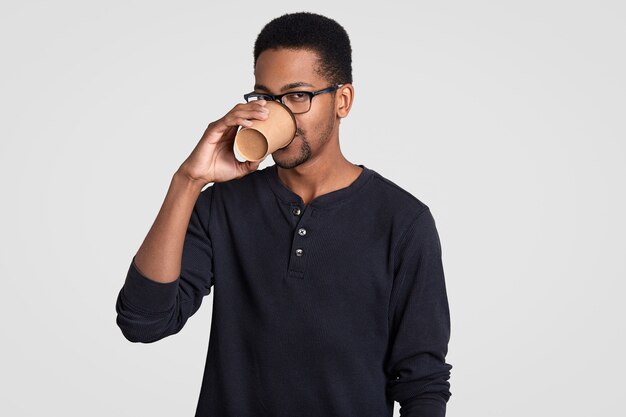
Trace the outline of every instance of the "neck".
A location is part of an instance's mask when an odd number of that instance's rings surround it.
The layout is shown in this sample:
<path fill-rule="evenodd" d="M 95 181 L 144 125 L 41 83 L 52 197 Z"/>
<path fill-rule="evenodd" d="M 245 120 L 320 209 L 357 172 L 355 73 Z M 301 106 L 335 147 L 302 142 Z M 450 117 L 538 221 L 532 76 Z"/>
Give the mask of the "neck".
<path fill-rule="evenodd" d="M 324 155 L 319 155 L 298 166 L 291 169 L 284 169 L 277 166 L 277 173 L 280 179 L 288 188 L 301 197 L 305 205 L 308 205 L 311 201 L 317 197 L 348 186 L 360 175 L 362 168 L 352 163 L 345 158 L 337 146 L 336 152 L 331 152 Z"/>

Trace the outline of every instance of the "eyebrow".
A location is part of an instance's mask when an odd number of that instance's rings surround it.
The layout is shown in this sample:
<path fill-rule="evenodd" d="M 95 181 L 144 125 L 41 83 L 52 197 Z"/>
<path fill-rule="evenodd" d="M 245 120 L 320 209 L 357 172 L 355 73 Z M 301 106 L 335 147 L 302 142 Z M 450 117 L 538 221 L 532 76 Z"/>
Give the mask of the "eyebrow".
<path fill-rule="evenodd" d="M 293 82 L 295 83 L 290 83 L 283 86 L 280 91 L 283 92 L 293 88 L 300 87 L 314 87 L 313 85 L 305 82 Z M 261 84 L 255 84 L 254 88 L 255 92 L 257 90 L 262 90 L 268 92 L 271 90 L 265 86 Z"/>

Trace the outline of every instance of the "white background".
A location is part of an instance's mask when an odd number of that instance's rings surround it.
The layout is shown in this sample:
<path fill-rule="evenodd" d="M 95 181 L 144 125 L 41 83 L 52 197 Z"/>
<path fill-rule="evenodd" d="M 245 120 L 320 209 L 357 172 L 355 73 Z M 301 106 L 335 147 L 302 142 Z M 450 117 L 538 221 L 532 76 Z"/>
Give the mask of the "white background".
<path fill-rule="evenodd" d="M 448 416 L 576 416 L 625 415 L 622 393 L 625 362 L 624 301 L 626 213 L 625 184 L 626 8 L 621 1 L 464 1 L 361 4 L 337 2 L 170 2 L 128 1 L 2 1 L 0 9 L 0 254 L 2 341 L 0 365 L 0 414 L 4 416 L 193 416 L 198 398 L 209 335 L 212 293 L 179 334 L 149 345 L 128 343 L 116 326 L 114 304 L 132 258 L 156 217 L 173 173 L 192 150 L 209 122 L 222 116 L 253 88 L 253 41 L 266 22 L 286 12 L 310 11 L 328 15 L 346 28 L 352 40 L 355 100 L 351 115 L 342 124 L 340 139 L 347 159 L 378 171 L 429 205 L 436 220 L 442 244 L 452 323 L 448 362 L 453 365 Z"/>

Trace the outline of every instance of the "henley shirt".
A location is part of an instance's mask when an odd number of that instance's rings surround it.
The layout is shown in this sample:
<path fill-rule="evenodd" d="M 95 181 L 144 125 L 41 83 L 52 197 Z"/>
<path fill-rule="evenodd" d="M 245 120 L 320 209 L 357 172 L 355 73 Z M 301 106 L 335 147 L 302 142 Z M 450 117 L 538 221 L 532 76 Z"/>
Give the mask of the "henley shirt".
<path fill-rule="evenodd" d="M 116 302 L 117 324 L 128 341 L 150 343 L 179 332 L 214 287 L 208 351 L 195 417 L 393 417 L 393 401 L 399 401 L 402 417 L 444 417 L 449 396 L 451 365 L 445 362 L 450 334 L 450 320 L 439 237 L 430 208 L 407 191 L 362 164 L 360 176 L 347 187 L 318 196 L 307 205 L 279 179 L 275 164 L 237 179 L 211 184 L 200 193 L 192 212 L 185 237 L 180 276 L 172 283 L 160 283 L 143 275 L 132 260 Z"/>

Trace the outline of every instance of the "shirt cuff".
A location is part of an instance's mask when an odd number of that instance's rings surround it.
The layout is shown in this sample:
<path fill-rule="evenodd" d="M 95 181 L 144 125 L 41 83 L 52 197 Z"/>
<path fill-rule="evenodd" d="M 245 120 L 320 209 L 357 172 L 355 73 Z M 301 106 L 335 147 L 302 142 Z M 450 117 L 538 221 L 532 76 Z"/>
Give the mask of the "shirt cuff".
<path fill-rule="evenodd" d="M 163 283 L 152 280 L 143 275 L 139 270 L 135 264 L 135 257 L 133 257 L 124 284 L 122 293 L 127 303 L 136 308 L 146 312 L 155 313 L 159 313 L 169 311 L 175 303 L 178 292 L 179 278 L 172 282 L 168 283 Z"/>
<path fill-rule="evenodd" d="M 401 406 L 401 417 L 445 417 L 446 413 L 446 405 L 434 400 L 424 399 L 416 399 L 403 402 Z"/>

